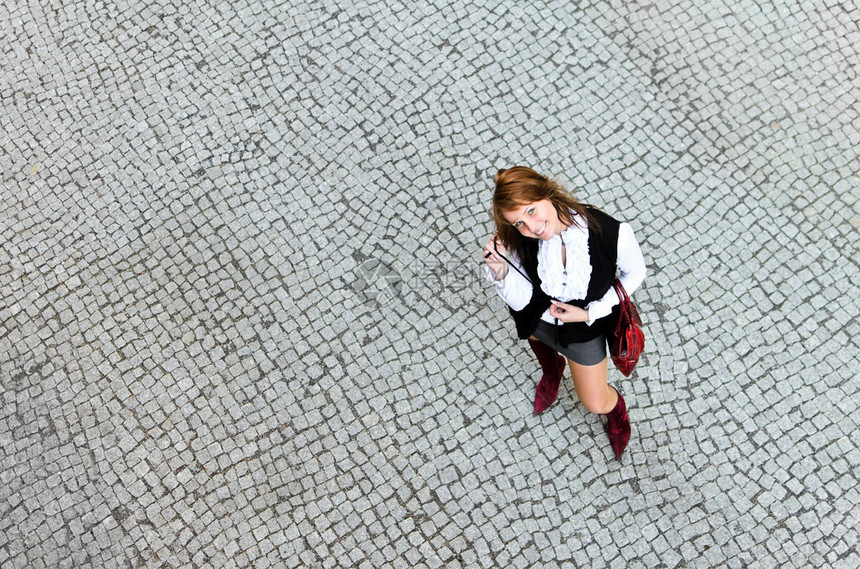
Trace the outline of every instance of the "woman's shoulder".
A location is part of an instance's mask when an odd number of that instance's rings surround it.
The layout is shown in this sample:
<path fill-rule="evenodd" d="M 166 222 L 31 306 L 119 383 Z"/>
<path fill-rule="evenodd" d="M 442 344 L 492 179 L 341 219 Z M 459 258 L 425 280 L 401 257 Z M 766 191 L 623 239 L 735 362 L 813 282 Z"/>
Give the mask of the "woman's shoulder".
<path fill-rule="evenodd" d="M 584 205 L 584 206 L 588 213 L 597 218 L 602 219 L 606 219 L 616 221 L 614 217 L 602 210 L 592 205 Z"/>
<path fill-rule="evenodd" d="M 622 222 L 598 208 L 591 205 L 585 205 L 586 210 L 591 217 L 600 225 L 601 229 L 606 228 L 612 229 L 613 231 L 617 231 Z"/>

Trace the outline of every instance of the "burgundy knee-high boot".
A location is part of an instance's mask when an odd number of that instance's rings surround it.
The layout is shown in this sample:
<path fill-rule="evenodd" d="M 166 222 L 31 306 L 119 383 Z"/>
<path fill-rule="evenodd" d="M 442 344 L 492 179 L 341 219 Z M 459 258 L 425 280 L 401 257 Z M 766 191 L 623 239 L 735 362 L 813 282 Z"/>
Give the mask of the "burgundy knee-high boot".
<path fill-rule="evenodd" d="M 528 339 L 528 343 L 535 354 L 542 369 L 543 374 L 537 386 L 534 404 L 534 414 L 539 414 L 553 404 L 557 397 L 559 386 L 565 367 L 565 358 L 551 348 L 539 341 Z"/>
<path fill-rule="evenodd" d="M 611 446 L 618 460 L 622 454 L 628 443 L 631 435 L 631 430 L 625 400 L 617 389 L 613 387 L 618 395 L 618 399 L 616 405 L 610 412 L 606 414 L 608 418 L 607 432 Z"/>

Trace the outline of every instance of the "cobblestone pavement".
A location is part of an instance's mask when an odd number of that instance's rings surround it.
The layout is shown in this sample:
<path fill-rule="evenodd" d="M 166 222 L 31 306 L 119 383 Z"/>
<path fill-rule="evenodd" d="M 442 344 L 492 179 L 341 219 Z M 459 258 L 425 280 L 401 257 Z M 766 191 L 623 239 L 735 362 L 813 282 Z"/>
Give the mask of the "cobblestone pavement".
<path fill-rule="evenodd" d="M 403 568 L 511 567 L 859 567 L 860 433 L 858 422 L 860 108 L 860 10 L 855 2 L 561 2 L 336 2 L 4 0 L 0 4 L 0 385 L 0 567 L 212 567 Z M 635 299 L 646 322 L 647 352 L 631 379 L 609 372 L 630 404 L 634 437 L 621 463 L 613 458 L 599 417 L 585 412 L 568 383 L 549 412 L 530 415 L 538 367 L 479 273 L 479 252 L 490 230 L 488 201 L 496 167 L 531 164 L 578 190 L 580 197 L 634 224 L 650 273 Z"/>

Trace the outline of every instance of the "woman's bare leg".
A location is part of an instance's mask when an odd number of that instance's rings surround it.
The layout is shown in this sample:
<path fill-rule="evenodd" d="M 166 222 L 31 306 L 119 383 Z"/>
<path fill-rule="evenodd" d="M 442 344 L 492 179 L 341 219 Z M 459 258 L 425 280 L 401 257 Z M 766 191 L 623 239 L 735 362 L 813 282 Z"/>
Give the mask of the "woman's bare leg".
<path fill-rule="evenodd" d="M 592 413 L 601 414 L 609 413 L 616 405 L 618 396 L 617 392 L 608 386 L 608 379 L 607 358 L 601 362 L 591 366 L 582 365 L 568 359 L 568 361 L 576 392 L 583 405 Z"/>
<path fill-rule="evenodd" d="M 600 363 L 592 366 L 584 366 L 568 360 L 571 370 L 576 392 L 584 406 L 592 413 L 603 414 L 608 417 L 607 432 L 613 451 L 619 460 L 630 439 L 631 431 L 626 405 L 622 396 L 618 391 L 608 386 L 607 369 L 607 358 Z"/>

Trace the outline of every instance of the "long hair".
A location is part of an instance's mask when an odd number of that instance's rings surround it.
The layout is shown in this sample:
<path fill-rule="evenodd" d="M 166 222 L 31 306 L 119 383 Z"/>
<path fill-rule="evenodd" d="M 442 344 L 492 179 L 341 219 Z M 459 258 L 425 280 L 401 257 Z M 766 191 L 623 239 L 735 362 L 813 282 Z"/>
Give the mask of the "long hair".
<path fill-rule="evenodd" d="M 525 256 L 525 243 L 527 239 L 510 223 L 504 218 L 503 213 L 515 210 L 525 205 L 546 199 L 552 203 L 561 221 L 566 225 L 578 224 L 571 211 L 585 219 L 589 227 L 599 232 L 599 225 L 588 210 L 588 206 L 579 202 L 560 185 L 530 168 L 523 166 L 516 166 L 511 168 L 498 170 L 495 179 L 495 191 L 493 196 L 492 211 L 498 237 L 505 247 L 514 253 L 521 262 Z"/>

